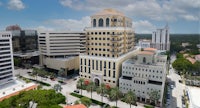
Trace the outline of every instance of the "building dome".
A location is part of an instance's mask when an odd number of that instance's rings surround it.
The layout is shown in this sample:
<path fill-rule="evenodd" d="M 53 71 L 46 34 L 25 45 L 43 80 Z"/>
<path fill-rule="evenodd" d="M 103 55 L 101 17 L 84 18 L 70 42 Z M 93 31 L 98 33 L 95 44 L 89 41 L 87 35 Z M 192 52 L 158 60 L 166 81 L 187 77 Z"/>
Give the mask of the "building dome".
<path fill-rule="evenodd" d="M 114 9 L 108 8 L 110 9 L 105 9 L 93 15 L 114 15 L 125 16 L 123 13 Z"/>
<path fill-rule="evenodd" d="M 17 30 L 21 30 L 20 26 L 16 24 L 17 25 L 11 25 L 6 27 L 6 31 L 12 31 Z"/>

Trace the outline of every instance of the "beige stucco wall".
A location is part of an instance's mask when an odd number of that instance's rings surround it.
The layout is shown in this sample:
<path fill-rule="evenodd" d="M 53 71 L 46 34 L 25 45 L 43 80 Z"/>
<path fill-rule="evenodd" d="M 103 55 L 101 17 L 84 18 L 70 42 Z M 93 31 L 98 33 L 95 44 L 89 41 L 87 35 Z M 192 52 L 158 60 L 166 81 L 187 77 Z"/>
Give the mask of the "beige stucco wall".
<path fill-rule="evenodd" d="M 66 60 L 65 61 L 63 57 L 63 60 L 62 58 L 56 59 L 57 58 L 52 58 L 46 57 L 48 58 L 43 58 L 43 65 L 45 65 L 49 68 L 55 69 L 56 70 L 60 70 L 62 68 L 70 70 L 75 69 L 79 69 L 79 56 L 75 57 L 73 57 Z"/>

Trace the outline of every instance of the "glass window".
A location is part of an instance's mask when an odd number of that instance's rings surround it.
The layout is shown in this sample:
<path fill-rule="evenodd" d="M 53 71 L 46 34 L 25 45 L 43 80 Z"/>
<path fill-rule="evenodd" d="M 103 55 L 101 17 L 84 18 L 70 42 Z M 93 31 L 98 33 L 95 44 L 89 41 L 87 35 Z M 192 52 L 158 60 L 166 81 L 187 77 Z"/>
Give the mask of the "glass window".
<path fill-rule="evenodd" d="M 93 27 L 96 27 L 96 19 L 93 19 Z"/>
<path fill-rule="evenodd" d="M 109 18 L 106 18 L 106 27 L 110 26 L 109 25 Z"/>
<path fill-rule="evenodd" d="M 99 20 L 99 27 L 103 27 L 103 19 L 101 17 Z"/>

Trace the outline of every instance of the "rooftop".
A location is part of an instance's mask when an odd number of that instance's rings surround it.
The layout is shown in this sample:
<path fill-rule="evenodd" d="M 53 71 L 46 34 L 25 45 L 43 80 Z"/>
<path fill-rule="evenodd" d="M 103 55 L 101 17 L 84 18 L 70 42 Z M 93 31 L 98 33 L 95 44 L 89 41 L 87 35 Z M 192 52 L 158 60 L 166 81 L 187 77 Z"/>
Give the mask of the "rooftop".
<path fill-rule="evenodd" d="M 157 51 L 157 49 L 153 48 L 144 48 L 144 51 Z"/>
<path fill-rule="evenodd" d="M 154 52 L 146 51 L 142 51 L 140 52 L 139 53 L 139 54 L 146 55 L 154 55 Z"/>
<path fill-rule="evenodd" d="M 108 8 L 110 9 L 105 9 L 93 15 L 114 15 L 125 16 L 123 13 L 114 9 Z"/>
<path fill-rule="evenodd" d="M 200 88 L 196 87 L 189 87 L 187 88 L 190 101 L 190 107 L 193 108 L 200 108 L 200 101 L 199 103 L 200 99 Z"/>
<path fill-rule="evenodd" d="M 86 106 L 82 104 L 77 104 L 79 105 L 71 105 L 65 106 L 62 108 L 88 108 Z"/>

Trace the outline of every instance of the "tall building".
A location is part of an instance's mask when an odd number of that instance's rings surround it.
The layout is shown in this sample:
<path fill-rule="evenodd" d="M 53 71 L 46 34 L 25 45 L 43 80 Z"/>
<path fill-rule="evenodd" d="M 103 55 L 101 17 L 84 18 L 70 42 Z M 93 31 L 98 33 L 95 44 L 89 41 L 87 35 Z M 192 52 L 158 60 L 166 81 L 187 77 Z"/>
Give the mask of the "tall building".
<path fill-rule="evenodd" d="M 160 97 L 159 100 L 158 104 L 160 105 L 162 104 L 164 89 L 166 77 L 167 57 L 166 55 L 162 55 L 162 53 L 153 48 L 145 48 L 143 52 L 142 50 L 135 58 L 126 60 L 122 65 L 122 75 L 119 80 L 119 88 L 123 93 L 127 93 L 129 91 L 133 91 L 136 95 L 138 100 L 141 101 L 145 102 L 150 103 L 151 98 L 150 95 L 153 91 L 156 91 Z"/>
<path fill-rule="evenodd" d="M 121 63 L 125 60 L 131 57 L 135 54 L 136 50 L 134 50 L 134 32 L 132 28 L 132 20 L 124 15 L 124 14 L 116 10 L 112 9 L 105 9 L 91 16 L 91 27 L 87 27 L 85 28 L 86 34 L 86 53 L 80 55 L 80 68 L 79 73 L 81 77 L 90 80 L 94 81 L 96 85 L 100 85 L 102 83 L 108 84 L 112 86 L 114 86 L 118 85 L 118 79 L 120 75 L 121 67 Z"/>
<path fill-rule="evenodd" d="M 152 33 L 152 48 L 155 48 L 159 50 L 170 50 L 170 39 L 169 41 L 170 37 L 169 28 L 167 24 L 163 29 L 158 29 Z"/>
<path fill-rule="evenodd" d="M 79 68 L 79 54 L 81 53 L 85 53 L 85 47 L 86 39 L 85 32 L 80 32 L 62 31 L 40 31 L 39 34 L 39 42 L 40 60 L 40 65 L 44 66 L 44 67 L 58 71 L 62 69 L 66 72 L 68 72 L 71 70 L 78 70 Z"/>
<path fill-rule="evenodd" d="M 12 81 L 13 81 L 13 73 L 14 69 L 13 62 L 12 44 L 12 33 L 10 32 L 0 32 L 0 87 L 1 89 L 1 85 L 8 83 Z"/>
<path fill-rule="evenodd" d="M 138 43 L 138 47 L 139 46 L 142 48 L 150 48 L 151 46 L 151 40 L 141 39 L 140 39 Z"/>
<path fill-rule="evenodd" d="M 30 65 L 39 64 L 39 60 L 38 45 L 38 38 L 37 31 L 35 30 L 23 30 L 17 25 L 12 25 L 7 27 L 6 26 L 6 31 L 11 31 L 12 35 L 13 54 L 14 58 L 20 60 L 19 64 L 14 64 L 20 67 L 23 67 L 28 68 L 33 67 Z"/>

